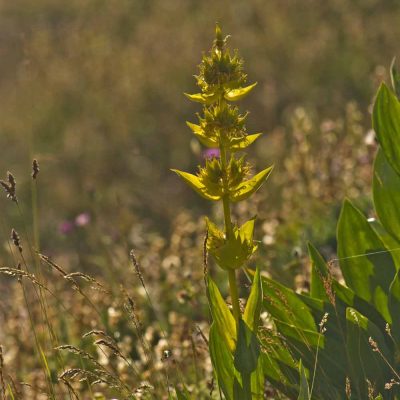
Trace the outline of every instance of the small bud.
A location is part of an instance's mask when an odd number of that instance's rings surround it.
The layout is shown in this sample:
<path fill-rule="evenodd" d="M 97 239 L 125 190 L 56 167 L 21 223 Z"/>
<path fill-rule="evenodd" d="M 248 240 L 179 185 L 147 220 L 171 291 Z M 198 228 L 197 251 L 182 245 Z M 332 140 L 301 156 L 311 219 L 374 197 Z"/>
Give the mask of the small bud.
<path fill-rule="evenodd" d="M 218 49 L 222 49 L 223 48 L 225 43 L 224 38 L 223 38 L 221 29 L 218 23 L 216 24 L 215 37 L 215 45 Z"/>

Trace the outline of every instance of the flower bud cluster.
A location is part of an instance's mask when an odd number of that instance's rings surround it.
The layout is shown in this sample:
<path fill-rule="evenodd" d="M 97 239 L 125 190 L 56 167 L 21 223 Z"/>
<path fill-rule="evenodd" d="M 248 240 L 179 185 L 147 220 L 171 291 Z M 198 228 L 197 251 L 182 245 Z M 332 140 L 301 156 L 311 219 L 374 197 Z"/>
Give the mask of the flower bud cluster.
<path fill-rule="evenodd" d="M 229 211 L 229 203 L 246 199 L 262 185 L 272 169 L 272 166 L 249 178 L 251 166 L 246 160 L 244 156 L 239 157 L 234 154 L 244 149 L 254 142 L 261 134 L 248 134 L 245 125 L 248 113 L 241 114 L 238 107 L 230 103 L 241 100 L 254 88 L 256 84 L 243 87 L 248 77 L 243 71 L 243 61 L 235 50 L 233 56 L 227 46 L 228 37 L 224 37 L 219 26 L 217 24 L 215 40 L 209 53 L 203 56 L 196 79 L 201 92 L 196 94 L 185 94 L 190 100 L 198 102 L 203 105 L 202 113 L 198 115 L 198 124 L 186 122 L 193 133 L 203 145 L 209 148 L 218 148 L 219 156 L 206 160 L 205 166 L 199 168 L 199 172 L 195 175 L 181 171 L 174 170 L 190 186 L 199 194 L 209 200 L 218 201 L 223 200 L 225 214 Z M 225 269 L 238 268 L 251 256 L 257 247 L 253 242 L 254 219 L 248 221 L 240 228 L 230 223 L 230 215 L 225 215 L 225 231 L 220 231 L 213 222 L 207 221 L 209 233 L 208 249 L 220 266 Z"/>

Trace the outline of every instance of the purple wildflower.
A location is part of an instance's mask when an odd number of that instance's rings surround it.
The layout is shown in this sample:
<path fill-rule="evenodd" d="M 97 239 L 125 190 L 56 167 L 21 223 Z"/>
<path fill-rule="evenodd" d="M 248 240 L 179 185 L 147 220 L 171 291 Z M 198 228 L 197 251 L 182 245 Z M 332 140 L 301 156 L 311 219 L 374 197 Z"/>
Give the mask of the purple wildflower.
<path fill-rule="evenodd" d="M 61 234 L 66 235 L 67 235 L 73 231 L 75 227 L 74 223 L 71 221 L 66 220 L 62 222 L 59 225 L 58 229 Z"/>
<path fill-rule="evenodd" d="M 206 159 L 219 158 L 220 156 L 220 152 L 219 148 L 209 148 L 203 151 L 203 158 Z"/>

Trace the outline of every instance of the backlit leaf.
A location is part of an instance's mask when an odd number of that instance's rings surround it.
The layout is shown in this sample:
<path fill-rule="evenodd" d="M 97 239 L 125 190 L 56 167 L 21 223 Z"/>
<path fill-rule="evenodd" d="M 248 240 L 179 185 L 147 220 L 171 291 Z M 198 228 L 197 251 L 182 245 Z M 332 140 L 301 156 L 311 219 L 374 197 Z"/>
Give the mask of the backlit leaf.
<path fill-rule="evenodd" d="M 242 138 L 234 139 L 232 139 L 232 142 L 230 150 L 233 151 L 237 151 L 242 150 L 249 146 L 257 139 L 263 134 L 261 133 L 256 133 L 258 134 L 253 134 L 247 135 Z"/>
<path fill-rule="evenodd" d="M 351 204 L 347 199 L 344 203 L 339 219 L 337 235 L 338 245 L 338 254 L 340 261 L 340 266 L 347 285 L 361 298 L 375 305 L 376 309 L 380 312 L 387 322 L 391 320 L 387 305 L 387 299 L 390 285 L 392 281 L 396 271 L 393 259 L 390 253 L 387 252 L 383 242 L 379 238 L 362 213 Z"/>
<path fill-rule="evenodd" d="M 216 201 L 220 199 L 221 197 L 220 195 L 210 194 L 206 186 L 202 183 L 198 177 L 198 176 L 185 172 L 174 169 L 171 170 L 174 172 L 179 176 L 192 188 L 200 195 L 206 199 Z"/>
<path fill-rule="evenodd" d="M 388 162 L 381 148 L 377 153 L 374 165 L 373 188 L 373 194 L 375 209 L 379 219 L 388 232 L 392 234 L 398 240 L 400 240 L 400 175 L 397 174 Z"/>
<path fill-rule="evenodd" d="M 400 175 L 400 104 L 394 93 L 383 83 L 382 83 L 375 102 L 373 112 L 373 126 L 386 157 L 393 169 Z"/>
<path fill-rule="evenodd" d="M 262 171 L 257 174 L 252 178 L 238 185 L 233 192 L 230 193 L 230 200 L 234 202 L 240 201 L 246 199 L 259 189 L 266 180 L 271 172 L 274 166 L 271 166 Z"/>
<path fill-rule="evenodd" d="M 302 362 L 300 359 L 299 366 L 300 383 L 299 386 L 299 395 L 297 400 L 311 400 L 306 372 L 302 364 Z"/>
<path fill-rule="evenodd" d="M 234 89 L 224 94 L 225 99 L 229 101 L 236 101 L 240 100 L 249 94 L 252 89 L 258 84 L 256 83 L 253 84 L 242 88 Z"/>
<path fill-rule="evenodd" d="M 232 314 L 221 295 L 219 290 L 217 286 L 212 279 L 208 275 L 208 280 L 207 291 L 213 322 L 215 324 L 215 328 L 218 333 L 223 339 L 227 346 L 230 351 L 233 352 L 236 346 L 236 325 L 235 320 Z"/>
<path fill-rule="evenodd" d="M 243 318 L 248 327 L 255 333 L 257 332 L 261 310 L 263 297 L 262 286 L 259 268 L 257 268 L 253 281 L 250 293 L 243 316 Z"/>

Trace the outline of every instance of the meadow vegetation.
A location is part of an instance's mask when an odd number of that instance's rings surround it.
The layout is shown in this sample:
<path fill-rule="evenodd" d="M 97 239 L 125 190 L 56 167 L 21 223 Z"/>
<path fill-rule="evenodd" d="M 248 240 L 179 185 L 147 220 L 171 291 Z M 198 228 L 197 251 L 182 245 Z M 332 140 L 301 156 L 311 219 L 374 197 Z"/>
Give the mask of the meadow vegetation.
<path fill-rule="evenodd" d="M 398 50 L 400 6 L 395 2 L 331 0 L 327 2 L 237 1 L 224 2 L 168 1 L 72 1 L 66 4 L 44 0 L 1 3 L 1 49 L 6 55 L 0 66 L 0 129 L 1 167 L 0 228 L 0 399 L 207 399 L 397 399 L 400 395 L 398 304 L 400 300 L 398 277 L 400 147 L 399 74 L 387 65 Z M 223 35 L 218 25 L 211 49 L 206 51 L 216 19 L 232 37 Z M 173 168 L 199 195 L 194 194 L 169 170 Z"/>

